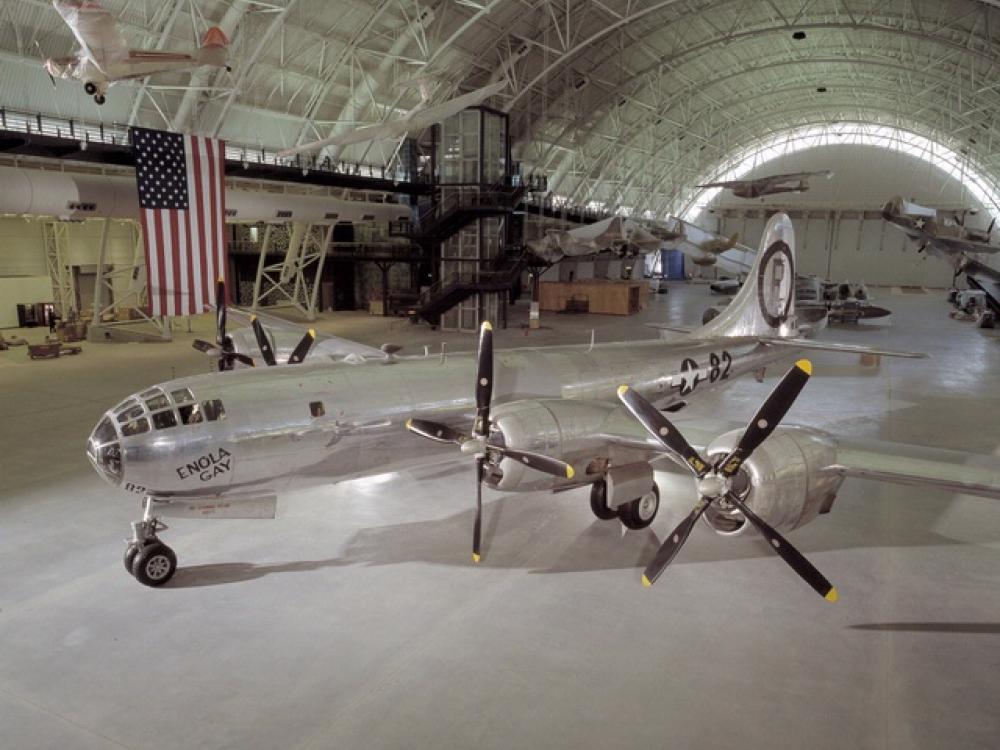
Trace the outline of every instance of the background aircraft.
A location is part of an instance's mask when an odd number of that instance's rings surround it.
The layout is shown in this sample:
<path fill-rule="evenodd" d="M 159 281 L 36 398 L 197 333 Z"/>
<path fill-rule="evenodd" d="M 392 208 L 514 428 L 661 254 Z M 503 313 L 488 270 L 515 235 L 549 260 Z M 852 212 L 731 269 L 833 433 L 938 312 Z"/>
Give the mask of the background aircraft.
<path fill-rule="evenodd" d="M 794 192 L 806 192 L 809 188 L 809 177 L 823 176 L 829 179 L 834 175 L 833 171 L 823 171 L 793 173 L 767 176 L 758 178 L 708 183 L 695 186 L 701 188 L 722 188 L 729 189 L 734 196 L 751 199 L 777 193 Z"/>
<path fill-rule="evenodd" d="M 676 240 L 676 236 L 660 228 L 656 234 L 642 225 L 628 218 L 616 216 L 595 223 L 565 231 L 548 231 L 543 239 L 529 241 L 528 245 L 534 253 L 551 262 L 555 262 L 565 256 L 577 257 L 609 252 L 621 257 L 652 252 L 659 250 L 665 240 L 662 235 L 667 234 Z"/>
<path fill-rule="evenodd" d="M 346 146 L 358 143 L 380 140 L 399 139 L 410 133 L 417 133 L 469 107 L 477 106 L 490 97 L 500 93 L 507 85 L 507 80 L 501 80 L 437 105 L 429 106 L 426 93 L 422 90 L 422 101 L 402 118 L 361 127 L 323 139 L 299 145 L 279 152 L 278 157 L 287 157 L 295 154 L 316 152 L 328 146 Z"/>
<path fill-rule="evenodd" d="M 994 316 L 1000 315 L 1000 273 L 969 255 L 982 253 L 991 255 L 1000 252 L 1000 246 L 991 244 L 990 240 L 996 219 L 992 219 L 985 232 L 964 227 L 966 211 L 949 217 L 941 217 L 936 209 L 924 206 L 897 196 L 885 204 L 882 213 L 883 219 L 906 234 L 909 239 L 918 246 L 918 252 L 925 251 L 947 262 L 953 269 L 953 285 L 958 276 L 964 273 L 970 286 L 985 292 L 987 303 Z"/>
<path fill-rule="evenodd" d="M 47 59 L 44 66 L 55 84 L 55 78 L 76 78 L 83 82 L 86 93 L 93 96 L 97 104 L 105 104 L 107 88 L 120 81 L 145 77 L 157 73 L 188 70 L 205 65 L 228 68 L 227 36 L 217 27 L 210 27 L 204 36 L 201 47 L 192 53 L 137 49 L 131 49 L 117 28 L 113 16 L 95 0 L 53 0 L 53 5 L 70 28 L 80 47 L 79 51 L 68 57 Z"/>

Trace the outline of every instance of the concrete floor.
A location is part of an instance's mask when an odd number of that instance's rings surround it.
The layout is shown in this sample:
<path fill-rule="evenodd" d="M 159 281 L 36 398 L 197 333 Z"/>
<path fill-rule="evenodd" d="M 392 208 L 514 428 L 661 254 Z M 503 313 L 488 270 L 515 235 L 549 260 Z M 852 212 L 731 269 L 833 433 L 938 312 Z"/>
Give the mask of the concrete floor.
<path fill-rule="evenodd" d="M 276 521 L 176 521 L 163 538 L 177 551 L 182 569 L 164 590 L 142 588 L 121 569 L 122 541 L 137 511 L 135 498 L 115 494 L 95 476 L 84 456 L 84 439 L 104 409 L 150 383 L 207 369 L 183 332 L 169 345 L 86 345 L 81 357 L 31 363 L 22 348 L 0 353 L 0 477 L 0 746 L 7 748 L 601 748 L 622 747 L 997 748 L 1000 740 L 1000 503 L 849 479 L 831 513 L 790 537 L 838 587 L 842 600 L 833 606 L 816 596 L 755 538 L 721 539 L 700 524 L 677 561 L 650 591 L 639 585 L 641 568 L 693 497 L 680 497 L 647 531 L 624 533 L 618 523 L 595 521 L 582 490 L 555 496 L 487 494 L 486 558 L 477 569 L 468 561 L 474 494 L 470 467 L 458 463 L 293 493 L 283 497 Z M 994 454 L 1000 442 L 1000 334 L 950 320 L 941 295 L 897 295 L 878 289 L 878 302 L 896 311 L 889 325 L 832 329 L 825 338 L 929 351 L 930 361 L 885 361 L 879 370 L 861 368 L 854 357 L 814 355 L 816 373 L 787 420 L 836 432 Z M 591 326 L 600 340 L 654 335 L 641 320 L 695 323 L 708 302 L 706 287 L 675 286 L 638 318 L 547 315 L 541 332 L 500 331 L 498 347 L 588 340 Z M 468 349 L 474 340 L 360 315 L 338 315 L 318 327 L 374 344 L 459 342 Z M 775 383 L 775 372 L 762 385 L 747 380 L 684 411 L 745 421 Z M 212 323 L 204 317 L 194 327 L 203 336 Z"/>

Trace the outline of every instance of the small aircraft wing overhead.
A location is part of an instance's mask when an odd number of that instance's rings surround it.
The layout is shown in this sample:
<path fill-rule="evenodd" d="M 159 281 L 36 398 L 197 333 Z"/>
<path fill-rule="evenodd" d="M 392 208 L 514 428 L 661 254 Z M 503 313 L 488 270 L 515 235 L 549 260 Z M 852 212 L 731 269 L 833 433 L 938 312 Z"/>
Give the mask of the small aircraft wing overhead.
<path fill-rule="evenodd" d="M 696 185 L 697 188 L 727 188 L 740 187 L 748 184 L 754 181 L 750 180 L 735 180 L 731 181 L 724 181 L 714 182 Z"/>
<path fill-rule="evenodd" d="M 507 85 L 507 81 L 499 81 L 437 105 L 416 111 L 403 118 L 358 128 L 320 140 L 293 147 L 279 152 L 278 156 L 285 157 L 301 153 L 317 151 L 328 146 L 346 146 L 364 142 L 400 138 L 410 132 L 418 132 L 467 108 L 478 104 L 503 90 Z"/>
<path fill-rule="evenodd" d="M 94 0 L 86 2 L 73 2 L 57 0 L 53 5 L 70 28 L 87 57 L 102 71 L 106 62 L 127 58 L 129 52 L 127 42 L 119 31 L 111 13 Z"/>
<path fill-rule="evenodd" d="M 971 240 L 949 237 L 943 237 L 939 236 L 928 241 L 944 253 L 981 253 L 994 254 L 1000 252 L 1000 247 L 982 242 Z"/>

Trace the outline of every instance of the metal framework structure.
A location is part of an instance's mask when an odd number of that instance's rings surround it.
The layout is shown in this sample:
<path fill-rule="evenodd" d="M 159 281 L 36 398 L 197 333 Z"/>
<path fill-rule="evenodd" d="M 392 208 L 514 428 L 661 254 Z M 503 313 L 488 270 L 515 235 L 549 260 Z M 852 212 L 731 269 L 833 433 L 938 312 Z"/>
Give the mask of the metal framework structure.
<path fill-rule="evenodd" d="M 70 310 L 79 311 L 71 269 L 68 263 L 69 257 L 69 226 L 67 222 L 46 219 L 41 222 L 47 269 L 52 283 L 54 304 L 61 318 L 66 319 Z"/>
<path fill-rule="evenodd" d="M 287 245 L 282 262 L 268 264 L 265 257 L 272 250 L 275 224 L 267 224 L 260 247 L 260 252 L 251 308 L 254 312 L 271 296 L 275 294 L 284 298 L 310 321 L 315 320 L 318 310 L 319 297 L 325 261 L 330 248 L 334 229 L 333 225 L 317 225 L 295 222 L 287 224 Z"/>
<path fill-rule="evenodd" d="M 231 141 L 275 149 L 404 113 L 420 102 L 419 83 L 430 88 L 433 103 L 505 75 L 511 86 L 489 104 L 510 113 L 515 152 L 525 172 L 546 173 L 550 190 L 564 203 L 653 216 L 684 210 L 694 199 L 692 185 L 732 170 L 732 156 L 807 127 L 851 123 L 919 136 L 959 156 L 993 190 L 1000 175 L 1000 51 L 993 37 L 1000 24 L 999 0 L 267 0 L 103 0 L 131 43 L 165 49 L 190 47 L 209 24 L 220 25 L 232 41 L 234 72 L 204 70 L 113 87 L 104 108 L 96 107 L 75 82 L 60 81 L 55 93 L 39 63 L 39 55 L 66 55 L 74 42 L 47 0 L 9 0 L 0 5 L 0 103 L 68 117 L 213 133 Z M 354 145 L 333 157 L 382 164 L 393 159 L 395 143 Z"/>

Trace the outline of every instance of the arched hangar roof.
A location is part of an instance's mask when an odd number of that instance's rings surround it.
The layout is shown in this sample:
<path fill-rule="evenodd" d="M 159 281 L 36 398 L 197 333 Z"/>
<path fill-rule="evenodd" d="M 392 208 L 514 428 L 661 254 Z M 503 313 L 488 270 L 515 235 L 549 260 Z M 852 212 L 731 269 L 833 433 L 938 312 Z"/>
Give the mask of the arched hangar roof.
<path fill-rule="evenodd" d="M 232 41 L 233 72 L 206 70 L 115 87 L 105 107 L 98 107 L 74 83 L 60 82 L 54 93 L 38 58 L 67 55 L 75 45 L 70 33 L 47 0 L 7 0 L 0 5 L 0 104 L 53 114 L 215 133 L 232 141 L 278 148 L 407 110 L 419 102 L 418 82 L 429 83 L 438 101 L 506 74 L 511 86 L 490 104 L 510 112 L 517 155 L 529 170 L 548 173 L 552 190 L 577 203 L 595 202 L 658 215 L 690 202 L 692 184 L 714 177 L 733 154 L 804 126 L 859 123 L 916 134 L 961 155 L 976 172 L 995 182 L 1000 170 L 996 113 L 1000 107 L 1000 52 L 994 39 L 1000 29 L 999 0 L 241 0 L 104 0 L 131 45 L 167 49 L 190 47 L 208 25 L 220 25 Z M 355 147 L 349 156 L 375 161 L 391 158 L 392 148 Z"/>

